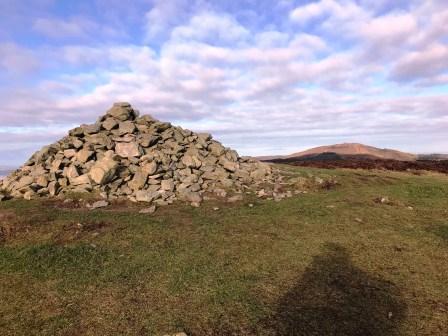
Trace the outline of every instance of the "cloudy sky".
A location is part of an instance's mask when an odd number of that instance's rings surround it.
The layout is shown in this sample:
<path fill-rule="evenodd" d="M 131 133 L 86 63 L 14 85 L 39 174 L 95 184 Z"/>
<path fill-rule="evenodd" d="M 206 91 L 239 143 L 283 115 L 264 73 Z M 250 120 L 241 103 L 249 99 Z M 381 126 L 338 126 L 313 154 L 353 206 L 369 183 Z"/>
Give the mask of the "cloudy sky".
<path fill-rule="evenodd" d="M 135 0 L 131 1 L 113 0 L 1 0 L 0 5 L 0 165 L 19 164 L 40 147 L 56 140 L 77 124 L 93 122 L 115 101 L 129 101 L 142 112 L 193 130 L 212 132 L 216 139 L 246 155 L 288 153 L 318 145 L 346 142 L 357 142 L 415 152 L 448 152 L 448 0 L 325 0 L 315 1 L 293 0 Z"/>

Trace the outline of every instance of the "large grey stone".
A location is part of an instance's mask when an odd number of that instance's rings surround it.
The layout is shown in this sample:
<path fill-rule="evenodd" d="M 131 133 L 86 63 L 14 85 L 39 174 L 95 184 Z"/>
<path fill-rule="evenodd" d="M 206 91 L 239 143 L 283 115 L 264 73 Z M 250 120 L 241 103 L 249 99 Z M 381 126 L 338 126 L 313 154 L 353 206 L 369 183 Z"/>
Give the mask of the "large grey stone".
<path fill-rule="evenodd" d="M 47 177 L 44 175 L 39 176 L 36 180 L 36 184 L 41 187 L 44 188 L 46 188 L 47 187 L 49 182 Z"/>
<path fill-rule="evenodd" d="M 116 119 L 112 118 L 107 118 L 104 122 L 103 120 L 102 127 L 105 129 L 109 131 L 117 127 L 118 125 L 118 121 Z"/>
<path fill-rule="evenodd" d="M 72 165 L 68 167 L 66 167 L 64 168 L 63 175 L 69 180 L 70 180 L 79 176 L 78 168 L 76 166 Z"/>
<path fill-rule="evenodd" d="M 119 142 L 121 143 L 116 143 L 115 150 L 115 152 L 119 155 L 124 158 L 137 157 L 141 156 L 141 154 L 139 146 L 136 142 L 128 142 L 130 143 L 123 142 Z"/>
<path fill-rule="evenodd" d="M 191 168 L 201 168 L 199 167 L 203 164 L 202 163 L 198 157 L 194 155 L 186 154 L 182 157 L 182 163 Z"/>
<path fill-rule="evenodd" d="M 212 144 L 210 144 L 208 148 L 211 153 L 212 154 L 217 157 L 221 156 L 225 152 L 225 148 L 220 144 L 216 142 L 212 142 Z"/>
<path fill-rule="evenodd" d="M 223 163 L 223 167 L 227 170 L 231 172 L 235 172 L 237 170 L 238 166 L 239 165 L 235 162 L 230 161 L 226 159 Z"/>
<path fill-rule="evenodd" d="M 120 135 L 131 134 L 136 130 L 135 124 L 131 121 L 125 121 L 119 123 L 119 127 L 118 131 Z"/>
<path fill-rule="evenodd" d="M 135 119 L 135 115 L 129 103 L 116 103 L 107 111 L 107 115 L 108 115 L 122 121 L 131 120 Z"/>
<path fill-rule="evenodd" d="M 197 203 L 201 203 L 202 201 L 202 197 L 200 194 L 200 193 L 187 190 L 184 190 L 180 195 L 180 199 L 185 201 Z"/>
<path fill-rule="evenodd" d="M 78 185 L 89 184 L 90 186 L 91 182 L 88 174 L 84 174 L 77 177 L 73 178 L 70 180 L 70 184 L 74 186 L 80 186 Z"/>
<path fill-rule="evenodd" d="M 140 214 L 151 214 L 155 213 L 156 209 L 156 207 L 157 206 L 153 205 L 147 208 L 145 208 L 139 211 Z"/>
<path fill-rule="evenodd" d="M 148 163 L 147 163 L 142 166 L 142 171 L 146 173 L 148 175 L 153 175 L 157 172 L 158 166 L 157 162 L 156 161 L 152 161 Z"/>
<path fill-rule="evenodd" d="M 64 152 L 63 152 L 65 157 L 70 159 L 71 158 L 75 156 L 76 154 L 76 150 L 74 149 L 66 149 L 68 150 L 64 150 Z"/>
<path fill-rule="evenodd" d="M 15 186 L 14 189 L 19 190 L 26 187 L 30 185 L 34 182 L 34 178 L 30 176 L 25 176 L 21 178 Z"/>
<path fill-rule="evenodd" d="M 86 137 L 86 142 L 87 142 L 94 145 L 99 145 L 105 147 L 110 148 L 112 144 L 112 140 L 106 135 L 102 133 L 100 133 L 96 134 L 90 135 Z"/>
<path fill-rule="evenodd" d="M 96 183 L 100 185 L 103 185 L 112 180 L 116 171 L 118 164 L 114 157 L 108 156 L 104 156 L 101 160 L 97 161 L 90 171 L 89 174 L 90 178 Z"/>
<path fill-rule="evenodd" d="M 135 195 L 137 202 L 148 202 L 148 203 L 153 201 L 160 197 L 161 194 L 157 191 L 140 190 L 135 193 Z"/>
<path fill-rule="evenodd" d="M 94 134 L 99 132 L 101 128 L 101 124 L 97 123 L 93 124 L 87 125 L 81 125 L 81 127 L 83 130 L 85 134 Z"/>
<path fill-rule="evenodd" d="M 154 135 L 148 134 L 144 134 L 140 136 L 139 140 L 142 147 L 149 147 L 155 144 L 159 139 L 159 137 Z"/>
<path fill-rule="evenodd" d="M 100 200 L 95 202 L 90 206 L 90 210 L 93 210 L 106 207 L 109 205 L 109 202 L 108 202 L 104 200 Z"/>
<path fill-rule="evenodd" d="M 174 191 L 175 185 L 173 180 L 172 179 L 168 179 L 166 180 L 162 180 L 161 183 L 161 189 L 165 191 Z"/>
<path fill-rule="evenodd" d="M 59 184 L 57 181 L 51 181 L 48 186 L 48 190 L 50 195 L 53 196 L 57 195 L 59 192 L 60 185 Z"/>
<path fill-rule="evenodd" d="M 76 160 L 80 162 L 81 163 L 86 163 L 89 159 L 94 153 L 94 152 L 86 148 L 83 149 L 76 153 Z"/>
<path fill-rule="evenodd" d="M 144 185 L 145 186 L 148 176 L 148 174 L 142 169 L 138 169 L 136 173 L 134 175 L 133 179 L 128 183 L 129 187 L 133 190 L 138 190 L 143 189 Z"/>

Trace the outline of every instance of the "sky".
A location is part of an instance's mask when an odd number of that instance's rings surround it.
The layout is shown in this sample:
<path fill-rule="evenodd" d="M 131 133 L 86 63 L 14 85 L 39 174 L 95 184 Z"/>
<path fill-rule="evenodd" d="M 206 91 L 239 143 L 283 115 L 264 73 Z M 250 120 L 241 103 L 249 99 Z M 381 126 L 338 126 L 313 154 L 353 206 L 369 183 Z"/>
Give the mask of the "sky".
<path fill-rule="evenodd" d="M 0 0 L 0 165 L 20 165 L 37 149 L 61 138 L 70 129 L 82 123 L 92 123 L 116 101 L 128 101 L 141 112 L 192 130 L 211 132 L 216 139 L 246 155 L 286 154 L 320 145 L 348 142 L 358 142 L 417 153 L 448 152 L 448 0 L 241 0 L 237 1 L 217 0 Z"/>

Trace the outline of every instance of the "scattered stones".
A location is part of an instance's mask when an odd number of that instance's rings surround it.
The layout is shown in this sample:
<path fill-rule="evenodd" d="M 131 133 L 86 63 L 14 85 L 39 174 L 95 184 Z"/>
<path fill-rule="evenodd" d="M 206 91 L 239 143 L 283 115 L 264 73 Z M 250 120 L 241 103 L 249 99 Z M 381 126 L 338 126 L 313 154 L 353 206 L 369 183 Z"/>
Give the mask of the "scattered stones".
<path fill-rule="evenodd" d="M 141 190 L 136 192 L 135 197 L 137 202 L 145 202 L 149 203 L 157 199 L 161 194 L 157 191 L 145 190 Z"/>
<path fill-rule="evenodd" d="M 241 195 L 237 195 L 230 197 L 228 200 L 229 203 L 233 203 L 238 202 L 243 200 L 243 196 Z"/>
<path fill-rule="evenodd" d="M 266 190 L 262 189 L 261 190 L 257 192 L 257 196 L 260 198 L 264 197 L 268 195 L 265 191 Z"/>
<path fill-rule="evenodd" d="M 191 203 L 200 203 L 202 202 L 202 198 L 200 194 L 200 193 L 186 190 L 188 191 L 183 191 L 181 195 L 180 194 L 180 199 L 183 200 L 187 201 Z"/>
<path fill-rule="evenodd" d="M 375 199 L 375 202 L 380 204 L 391 205 L 394 203 L 388 198 L 390 197 L 384 196 L 381 197 L 379 197 Z"/>
<path fill-rule="evenodd" d="M 107 201 L 103 200 L 95 202 L 89 207 L 91 209 L 89 210 L 94 210 L 100 208 L 106 207 L 110 204 Z"/>
<path fill-rule="evenodd" d="M 151 214 L 155 213 L 156 209 L 156 207 L 157 206 L 153 205 L 147 208 L 145 208 L 139 211 L 140 214 Z"/>

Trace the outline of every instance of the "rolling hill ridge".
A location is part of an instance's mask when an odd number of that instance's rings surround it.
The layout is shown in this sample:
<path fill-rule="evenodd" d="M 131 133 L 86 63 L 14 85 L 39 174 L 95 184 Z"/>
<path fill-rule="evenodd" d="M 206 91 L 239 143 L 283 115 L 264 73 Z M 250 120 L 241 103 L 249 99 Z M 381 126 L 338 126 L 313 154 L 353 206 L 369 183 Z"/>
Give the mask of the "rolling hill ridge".
<path fill-rule="evenodd" d="M 358 143 L 344 143 L 342 144 L 338 144 L 325 146 L 321 146 L 283 156 L 267 156 L 257 157 L 261 160 L 266 161 L 281 159 L 291 159 L 296 158 L 311 159 L 315 157 L 320 159 L 323 156 L 327 156 L 331 153 L 336 155 L 341 158 L 346 157 L 355 158 L 353 157 L 368 159 L 379 159 L 405 161 L 414 161 L 418 159 L 418 155 L 413 154 L 391 149 L 383 149 Z"/>

